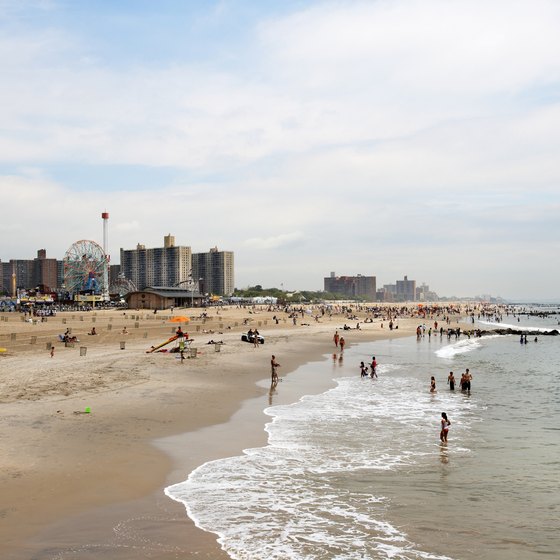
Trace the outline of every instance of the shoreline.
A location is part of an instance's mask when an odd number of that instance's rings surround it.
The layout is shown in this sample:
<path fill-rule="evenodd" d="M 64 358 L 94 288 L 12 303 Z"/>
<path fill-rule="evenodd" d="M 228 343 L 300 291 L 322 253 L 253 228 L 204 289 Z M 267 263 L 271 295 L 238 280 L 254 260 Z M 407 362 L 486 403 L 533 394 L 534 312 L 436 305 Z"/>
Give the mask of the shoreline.
<path fill-rule="evenodd" d="M 151 558 L 170 559 L 180 552 L 182 557 L 229 558 L 220 548 L 215 535 L 203 532 L 187 517 L 184 507 L 164 494 L 164 487 L 185 480 L 192 470 L 210 460 L 240 453 L 248 447 L 266 445 L 267 437 L 264 427 L 268 417 L 262 412 L 271 404 L 281 404 L 274 397 L 269 401 L 265 381 L 271 352 L 275 353 L 280 361 L 285 382 L 279 384 L 279 395 L 293 391 L 290 403 L 306 394 L 325 391 L 332 382 L 332 375 L 322 388 L 294 380 L 293 373 L 309 361 L 322 360 L 333 350 L 332 335 L 344 318 L 337 317 L 313 326 L 262 326 L 268 342 L 259 348 L 239 341 L 239 331 L 223 334 L 224 344 L 219 352 L 202 351 L 201 356 L 183 366 L 171 356 L 138 355 L 124 359 L 131 371 L 138 371 L 133 383 L 91 395 L 78 394 L 61 399 L 50 397 L 31 402 L 22 400 L 1 404 L 8 418 L 22 418 L 24 409 L 33 408 L 31 424 L 19 434 L 24 438 L 36 428 L 69 438 L 62 447 L 66 451 L 56 467 L 57 449 L 50 449 L 42 469 L 21 469 L 21 475 L 12 476 L 4 501 L 10 504 L 3 512 L 5 532 L 2 539 L 6 559 L 49 558 L 55 551 L 63 559 L 68 552 L 74 559 L 92 547 L 114 546 L 113 559 L 137 558 L 133 541 L 127 535 L 140 533 L 151 549 Z M 419 318 L 399 319 L 400 331 L 382 330 L 377 322 L 345 334 L 350 343 L 413 335 Z M 115 369 L 120 370 L 122 354 L 112 350 L 103 356 Z M 77 409 L 93 402 L 91 415 L 69 415 L 68 404 Z M 258 403 L 236 427 L 245 404 L 252 399 Z M 131 340 L 130 349 L 141 351 L 147 342 Z M 104 450 L 110 456 L 105 460 L 99 460 L 99 453 Z M 69 443 L 76 445 L 75 453 L 67 454 Z M 196 333 L 197 340 L 210 334 Z M 149 373 L 147 379 L 140 374 L 147 369 Z M 208 430 L 213 432 L 210 448 Z M 49 422 L 39 417 L 49 415 Z M 21 499 L 31 493 L 29 501 Z"/>

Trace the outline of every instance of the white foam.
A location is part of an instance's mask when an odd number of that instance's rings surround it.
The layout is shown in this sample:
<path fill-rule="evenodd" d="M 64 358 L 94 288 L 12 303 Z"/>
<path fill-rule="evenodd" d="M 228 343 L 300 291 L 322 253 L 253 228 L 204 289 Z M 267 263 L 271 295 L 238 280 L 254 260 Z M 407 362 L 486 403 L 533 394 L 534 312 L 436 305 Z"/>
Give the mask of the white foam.
<path fill-rule="evenodd" d="M 199 527 L 217 534 L 222 547 L 234 559 L 249 558 L 256 560 L 319 558 L 363 558 L 364 545 L 376 557 L 407 559 L 445 558 L 417 550 L 407 537 L 386 519 L 391 504 L 382 496 L 348 490 L 360 470 L 366 474 L 376 470 L 399 470 L 424 461 L 433 461 L 440 449 L 430 444 L 434 439 L 434 400 L 422 383 L 409 377 L 382 377 L 375 380 L 353 377 L 337 379 L 337 386 L 323 394 L 304 398 L 295 404 L 271 407 L 265 411 L 272 418 L 266 427 L 269 437 L 268 446 L 245 450 L 243 455 L 206 463 L 192 472 L 186 481 L 166 489 L 166 495 L 184 504 L 189 515 Z M 456 434 L 467 428 L 463 420 L 470 409 L 444 393 L 437 396 L 439 407 L 448 411 Z M 396 371 L 392 364 L 383 364 L 384 371 Z M 397 433 L 400 445 L 393 445 Z"/>
<path fill-rule="evenodd" d="M 530 327 L 525 325 L 500 323 L 485 321 L 479 321 L 480 324 L 497 328 L 506 329 L 511 329 L 519 331 L 536 332 L 549 332 L 556 329 L 556 327 Z"/>
<path fill-rule="evenodd" d="M 439 358 L 448 359 L 452 359 L 456 355 L 465 353 L 470 352 L 480 347 L 479 339 L 465 339 L 457 342 L 453 344 L 447 345 L 434 352 Z"/>

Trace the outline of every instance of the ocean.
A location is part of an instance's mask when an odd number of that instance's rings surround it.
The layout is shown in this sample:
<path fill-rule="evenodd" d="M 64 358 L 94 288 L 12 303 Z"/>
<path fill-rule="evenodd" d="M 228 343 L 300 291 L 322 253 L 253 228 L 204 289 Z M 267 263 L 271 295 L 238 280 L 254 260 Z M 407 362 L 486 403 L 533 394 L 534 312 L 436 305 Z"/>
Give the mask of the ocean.
<path fill-rule="evenodd" d="M 500 327 L 529 328 L 528 344 L 520 344 L 518 336 L 488 336 L 480 338 L 414 337 L 358 344 L 345 350 L 343 362 L 327 354 L 322 362 L 307 364 L 289 376 L 331 376 L 337 385 L 322 394 L 307 396 L 292 404 L 273 405 L 266 409 L 268 442 L 264 447 L 245 450 L 241 455 L 205 463 L 191 473 L 186 481 L 168 487 L 165 494 L 185 505 L 188 514 L 200 528 L 215 533 L 223 549 L 235 560 L 310 559 L 463 559 L 560 558 L 560 337 L 542 336 L 538 330 L 558 328 L 559 314 L 542 319 L 534 317 L 505 318 Z M 452 370 L 457 380 L 467 367 L 473 376 L 471 394 L 449 390 L 446 379 Z M 376 355 L 379 379 L 360 378 L 359 361 L 369 362 Z M 439 441 L 441 412 L 446 412 L 451 422 L 448 444 Z M 437 393 L 429 393 L 431 375 L 436 377 Z M 488 327 L 490 323 L 478 322 L 474 326 Z"/>

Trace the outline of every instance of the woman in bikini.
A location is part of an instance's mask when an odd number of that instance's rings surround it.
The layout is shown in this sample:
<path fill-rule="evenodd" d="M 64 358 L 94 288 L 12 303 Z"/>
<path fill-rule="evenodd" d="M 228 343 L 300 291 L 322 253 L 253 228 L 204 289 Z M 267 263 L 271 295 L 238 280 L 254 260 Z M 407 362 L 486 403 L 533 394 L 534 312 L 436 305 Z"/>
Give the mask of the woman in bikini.
<path fill-rule="evenodd" d="M 448 434 L 450 423 L 446 413 L 442 411 L 441 418 L 441 425 L 440 438 L 441 442 L 447 442 Z"/>

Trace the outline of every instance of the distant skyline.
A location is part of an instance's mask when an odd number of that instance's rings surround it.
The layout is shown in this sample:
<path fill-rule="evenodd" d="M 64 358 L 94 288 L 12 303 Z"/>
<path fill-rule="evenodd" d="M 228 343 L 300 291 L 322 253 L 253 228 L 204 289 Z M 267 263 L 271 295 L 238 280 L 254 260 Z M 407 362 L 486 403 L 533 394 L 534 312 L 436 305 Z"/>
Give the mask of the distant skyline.
<path fill-rule="evenodd" d="M 557 280 L 560 276 L 560 4 L 552 0 L 493 1 L 417 0 L 325 1 L 112 1 L 0 0 L 0 68 L 3 86 L 0 92 L 0 192 L 2 199 L 0 260 L 35 258 L 37 249 L 45 248 L 49 257 L 61 259 L 73 242 L 88 238 L 102 244 L 101 212 L 109 211 L 109 254 L 117 264 L 120 248 L 161 247 L 166 233 L 199 253 L 215 246 L 235 253 L 236 288 L 258 284 L 290 290 L 320 290 L 328 273 L 376 275 L 379 286 L 407 276 L 443 295 L 471 296 L 486 293 L 512 300 L 560 300 Z"/>

